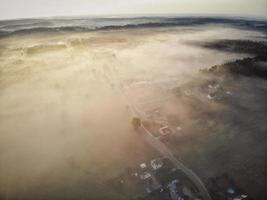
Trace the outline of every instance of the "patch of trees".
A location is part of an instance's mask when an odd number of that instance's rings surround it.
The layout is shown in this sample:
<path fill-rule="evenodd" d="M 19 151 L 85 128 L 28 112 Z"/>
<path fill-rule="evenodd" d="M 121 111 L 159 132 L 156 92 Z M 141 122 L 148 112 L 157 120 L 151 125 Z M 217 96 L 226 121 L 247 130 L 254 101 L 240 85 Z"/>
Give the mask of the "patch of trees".
<path fill-rule="evenodd" d="M 242 75 L 252 77 L 258 77 L 262 78 L 267 79 L 267 56 L 258 56 L 253 58 L 249 58 L 239 59 L 235 61 L 226 63 L 222 65 L 216 65 L 208 69 L 201 70 L 204 72 L 212 73 L 217 74 L 221 74 L 227 72 L 231 73 L 233 75 Z"/>
<path fill-rule="evenodd" d="M 132 124 L 135 131 L 136 129 L 136 132 L 141 125 L 141 119 L 136 117 L 135 117 L 133 118 L 132 119 Z"/>
<path fill-rule="evenodd" d="M 261 41 L 241 40 L 217 40 L 217 41 L 201 44 L 202 47 L 208 48 L 225 51 L 243 53 L 252 54 L 258 56 L 266 56 L 267 54 L 267 42 Z"/>

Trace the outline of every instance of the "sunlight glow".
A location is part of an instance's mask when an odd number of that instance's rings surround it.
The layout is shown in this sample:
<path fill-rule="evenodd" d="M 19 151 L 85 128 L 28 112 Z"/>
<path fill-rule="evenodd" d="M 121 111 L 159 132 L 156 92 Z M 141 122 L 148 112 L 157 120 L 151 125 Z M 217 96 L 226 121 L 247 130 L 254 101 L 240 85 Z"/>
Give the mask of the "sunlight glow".
<path fill-rule="evenodd" d="M 118 15 L 122 14 L 127 15 L 174 14 L 196 14 L 194 15 L 201 14 L 229 15 L 246 16 L 266 16 L 267 10 L 267 0 L 234 0 L 168 0 L 107 0 L 49 0 L 0 0 L 0 19 L 17 18 L 37 17 L 60 16 L 87 15 Z"/>

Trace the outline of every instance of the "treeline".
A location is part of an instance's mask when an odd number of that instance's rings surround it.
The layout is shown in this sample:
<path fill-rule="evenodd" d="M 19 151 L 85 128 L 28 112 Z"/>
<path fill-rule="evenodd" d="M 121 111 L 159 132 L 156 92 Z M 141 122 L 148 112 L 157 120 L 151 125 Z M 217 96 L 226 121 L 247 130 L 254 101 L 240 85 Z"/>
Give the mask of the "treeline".
<path fill-rule="evenodd" d="M 225 51 L 239 53 L 243 53 L 252 54 L 256 56 L 266 56 L 267 54 L 267 42 L 263 41 L 259 41 L 243 40 L 217 40 L 219 41 L 210 42 L 202 44 L 199 44 L 203 47 L 208 48 Z"/>
<path fill-rule="evenodd" d="M 242 75 L 252 77 L 258 77 L 262 78 L 267 79 L 267 53 L 266 56 L 257 56 L 253 58 L 249 58 L 239 59 L 235 61 L 226 63 L 222 65 L 216 65 L 208 69 L 200 70 L 203 72 L 209 73 L 220 74 L 227 72 L 232 74 L 233 75 Z"/>

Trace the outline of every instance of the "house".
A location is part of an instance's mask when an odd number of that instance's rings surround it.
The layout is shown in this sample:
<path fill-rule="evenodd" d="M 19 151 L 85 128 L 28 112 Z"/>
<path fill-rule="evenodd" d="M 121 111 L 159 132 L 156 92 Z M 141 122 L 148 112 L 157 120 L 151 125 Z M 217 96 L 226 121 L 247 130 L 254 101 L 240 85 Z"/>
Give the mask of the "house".
<path fill-rule="evenodd" d="M 210 178 L 208 185 L 211 192 L 212 197 L 215 199 L 222 200 L 226 199 L 235 200 L 250 200 L 252 199 L 241 190 L 243 189 L 240 189 L 232 178 L 231 178 L 226 174 L 212 178 Z"/>
<path fill-rule="evenodd" d="M 211 100 L 215 98 L 216 97 L 216 93 L 214 92 L 209 94 L 208 93 L 207 98 Z"/>
<path fill-rule="evenodd" d="M 156 170 L 162 167 L 163 165 L 163 161 L 160 159 L 155 159 L 150 161 L 151 167 L 155 170 Z"/>
<path fill-rule="evenodd" d="M 149 187 L 150 191 L 160 191 L 162 188 L 162 186 L 154 176 L 153 174 L 150 174 L 146 176 L 146 179 L 144 179 L 145 187 L 146 192 L 147 191 L 147 187 L 148 189 Z"/>
<path fill-rule="evenodd" d="M 141 169 L 146 169 L 146 167 L 147 167 L 145 163 L 141 163 L 140 166 Z"/>
<path fill-rule="evenodd" d="M 159 130 L 159 131 L 161 135 L 162 136 L 166 136 L 172 134 L 172 130 L 167 126 L 163 126 L 165 127 L 161 127 Z"/>
<path fill-rule="evenodd" d="M 177 193 L 177 186 L 176 184 L 180 181 L 176 180 L 174 180 L 170 182 L 167 186 L 169 190 L 170 194 L 171 200 L 180 200 L 184 199 Z"/>
<path fill-rule="evenodd" d="M 149 178 L 151 178 L 151 174 L 147 172 L 145 172 L 140 175 L 141 180 L 145 180 Z"/>

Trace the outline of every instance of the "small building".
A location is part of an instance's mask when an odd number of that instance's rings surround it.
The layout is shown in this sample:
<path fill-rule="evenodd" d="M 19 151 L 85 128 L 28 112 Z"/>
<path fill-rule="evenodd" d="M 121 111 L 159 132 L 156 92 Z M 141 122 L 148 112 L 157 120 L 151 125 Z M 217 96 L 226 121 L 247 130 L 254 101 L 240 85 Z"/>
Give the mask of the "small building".
<path fill-rule="evenodd" d="M 149 178 L 151 178 L 151 174 L 147 172 L 145 172 L 140 175 L 141 180 L 145 180 Z"/>
<path fill-rule="evenodd" d="M 156 170 L 162 167 L 163 165 L 163 161 L 160 159 L 155 159 L 150 161 L 151 167 L 155 170 Z"/>
<path fill-rule="evenodd" d="M 212 99 L 216 98 L 216 93 L 214 92 L 207 95 L 208 100 L 209 99 L 212 100 Z"/>
<path fill-rule="evenodd" d="M 172 200 L 184 199 L 178 194 L 177 190 L 177 186 L 176 184 L 180 181 L 176 180 L 174 180 L 170 182 L 167 186 L 169 190 L 171 199 Z"/>
<path fill-rule="evenodd" d="M 147 167 L 145 163 L 141 163 L 140 166 L 141 169 L 146 169 Z"/>
<path fill-rule="evenodd" d="M 162 186 L 154 176 L 153 174 L 149 174 L 149 176 L 148 174 L 144 180 L 143 180 L 145 184 L 145 189 L 146 191 L 148 187 L 149 188 L 151 192 L 152 190 L 152 192 L 155 191 L 160 191 L 162 188 Z"/>
<path fill-rule="evenodd" d="M 212 178 L 209 179 L 209 181 L 208 186 L 210 191 L 213 198 L 214 199 L 222 200 L 226 199 L 237 200 L 251 200 L 251 198 L 240 189 L 232 178 L 231 178 L 226 174 Z"/>
<path fill-rule="evenodd" d="M 159 131 L 161 135 L 162 136 L 166 136 L 172 134 L 172 130 L 167 126 L 163 126 L 165 127 L 161 127 L 159 130 Z"/>

